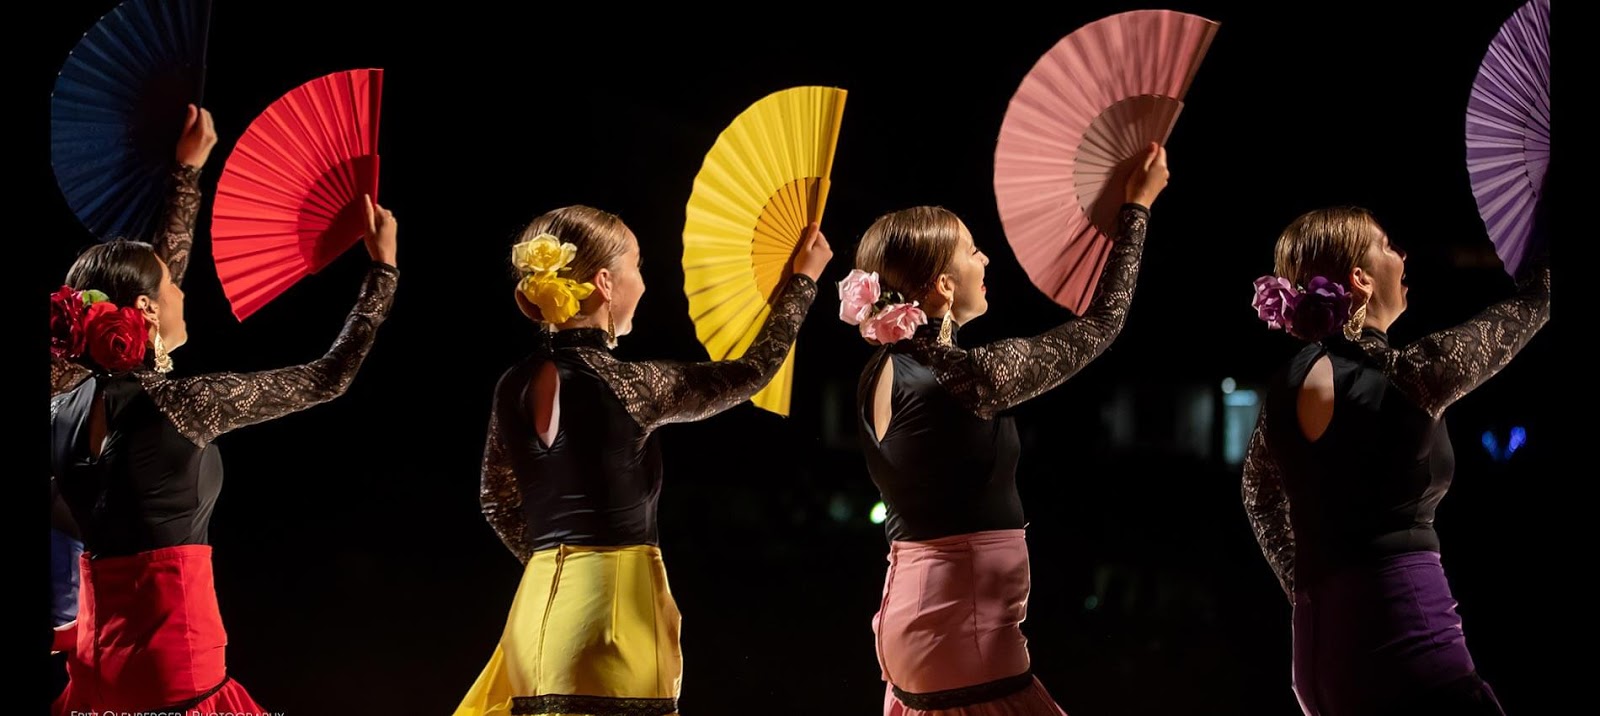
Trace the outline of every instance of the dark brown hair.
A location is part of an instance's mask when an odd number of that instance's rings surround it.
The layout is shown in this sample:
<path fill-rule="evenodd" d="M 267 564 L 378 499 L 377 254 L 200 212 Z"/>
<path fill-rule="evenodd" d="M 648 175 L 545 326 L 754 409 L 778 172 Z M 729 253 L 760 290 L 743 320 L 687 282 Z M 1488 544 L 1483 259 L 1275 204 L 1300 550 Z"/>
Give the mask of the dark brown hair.
<path fill-rule="evenodd" d="M 160 293 L 165 273 L 162 262 L 151 245 L 147 243 L 119 239 L 91 247 L 83 252 L 68 271 L 65 281 L 66 285 L 76 290 L 97 290 L 103 292 L 114 305 L 121 307 L 134 307 L 137 297 L 144 295 L 155 301 Z"/>

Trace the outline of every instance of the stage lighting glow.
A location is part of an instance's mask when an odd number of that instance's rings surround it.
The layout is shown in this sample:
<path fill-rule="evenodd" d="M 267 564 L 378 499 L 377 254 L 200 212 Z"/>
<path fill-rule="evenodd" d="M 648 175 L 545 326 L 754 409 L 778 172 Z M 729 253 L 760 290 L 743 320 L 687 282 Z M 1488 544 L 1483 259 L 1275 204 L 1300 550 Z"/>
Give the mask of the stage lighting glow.
<path fill-rule="evenodd" d="M 1507 450 L 1507 457 L 1516 452 L 1520 447 L 1526 443 L 1527 437 L 1525 427 L 1517 426 L 1511 429 L 1509 442 Z"/>
<path fill-rule="evenodd" d="M 869 518 L 872 524 L 881 524 L 885 522 L 887 515 L 887 509 L 884 502 L 878 501 L 872 506 Z"/>

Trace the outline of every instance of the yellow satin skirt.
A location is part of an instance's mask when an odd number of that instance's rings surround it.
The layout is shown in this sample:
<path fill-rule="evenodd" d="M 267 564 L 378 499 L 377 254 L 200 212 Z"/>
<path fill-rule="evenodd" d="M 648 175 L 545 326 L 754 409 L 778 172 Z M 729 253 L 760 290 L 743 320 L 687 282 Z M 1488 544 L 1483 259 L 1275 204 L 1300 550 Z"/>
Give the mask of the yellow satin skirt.
<path fill-rule="evenodd" d="M 527 564 L 499 644 L 489 662 L 455 712 L 456 716 L 519 715 L 558 716 L 669 716 L 675 713 L 683 672 L 679 639 L 681 617 L 671 596 L 660 552 L 655 546 L 594 547 L 565 545 L 534 553 Z"/>

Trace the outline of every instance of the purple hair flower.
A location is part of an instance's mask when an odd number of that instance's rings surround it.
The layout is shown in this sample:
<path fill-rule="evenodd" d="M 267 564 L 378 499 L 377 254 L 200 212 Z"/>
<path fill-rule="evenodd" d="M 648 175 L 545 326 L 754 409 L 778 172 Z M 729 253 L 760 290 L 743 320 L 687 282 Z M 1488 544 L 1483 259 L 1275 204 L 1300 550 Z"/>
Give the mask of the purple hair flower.
<path fill-rule="evenodd" d="M 1289 308 L 1297 292 L 1287 279 L 1273 275 L 1268 275 L 1257 279 L 1254 283 L 1255 293 L 1252 304 L 1259 318 L 1267 323 L 1272 330 L 1287 329 L 1289 325 Z"/>
<path fill-rule="evenodd" d="M 1320 340 L 1340 331 L 1352 314 L 1352 297 L 1341 284 L 1325 277 L 1318 276 L 1313 278 L 1303 292 L 1299 292 L 1289 303 L 1287 314 L 1292 332 L 1306 340 Z"/>

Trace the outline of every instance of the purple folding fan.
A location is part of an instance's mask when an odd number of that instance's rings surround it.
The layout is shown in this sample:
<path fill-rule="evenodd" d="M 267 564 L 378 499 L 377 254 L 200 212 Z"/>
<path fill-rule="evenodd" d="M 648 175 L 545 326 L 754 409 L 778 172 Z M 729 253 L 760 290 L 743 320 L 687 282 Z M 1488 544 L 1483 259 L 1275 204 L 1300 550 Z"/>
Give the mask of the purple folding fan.
<path fill-rule="evenodd" d="M 1550 0 L 1530 0 L 1505 22 L 1489 46 L 1472 88 L 1466 114 L 1466 160 L 1472 190 L 1489 236 L 1508 273 L 1515 274 L 1524 257 L 1529 255 L 1535 204 L 1543 190 L 1549 160 L 1550 112 L 1549 92 L 1550 42 Z"/>

